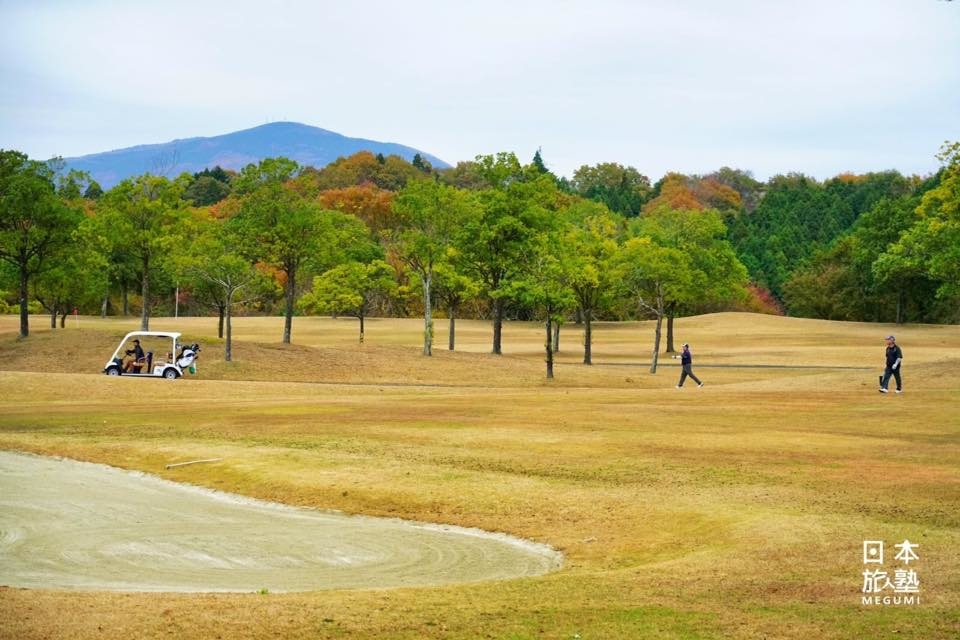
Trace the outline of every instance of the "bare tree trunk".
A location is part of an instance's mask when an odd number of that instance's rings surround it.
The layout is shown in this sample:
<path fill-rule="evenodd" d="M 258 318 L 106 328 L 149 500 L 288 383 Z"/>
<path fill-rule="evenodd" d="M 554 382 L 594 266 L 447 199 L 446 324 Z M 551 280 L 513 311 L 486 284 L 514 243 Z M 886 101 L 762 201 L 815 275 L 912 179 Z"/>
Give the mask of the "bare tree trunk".
<path fill-rule="evenodd" d="M 66 309 L 65 309 L 61 311 L 60 318 L 60 326 L 61 328 L 65 328 L 66 320 L 68 314 Z"/>
<path fill-rule="evenodd" d="M 668 312 L 667 321 L 667 340 L 666 353 L 675 353 L 674 342 L 674 323 L 675 311 L 672 310 Z"/>
<path fill-rule="evenodd" d="M 448 307 L 449 323 L 448 348 L 451 352 L 455 350 L 455 343 L 456 321 L 455 314 L 456 316 L 456 308 L 453 304 Z"/>
<path fill-rule="evenodd" d="M 145 256 L 142 263 L 143 271 L 141 285 L 142 302 L 141 325 L 140 329 L 143 331 L 149 331 L 150 312 L 149 297 L 150 293 L 149 272 L 149 257 Z"/>
<path fill-rule="evenodd" d="M 501 345 L 502 341 L 502 329 L 504 309 L 504 302 L 502 298 L 496 298 L 494 302 L 493 335 L 493 348 L 492 353 L 496 355 L 502 355 Z"/>
<path fill-rule="evenodd" d="M 423 286 L 424 310 L 424 338 L 423 355 L 428 356 L 432 356 L 433 328 L 431 298 L 431 274 L 424 269 L 425 273 L 421 273 Z"/>
<path fill-rule="evenodd" d="M 582 315 L 584 324 L 584 357 L 583 364 L 592 365 L 592 312 L 589 310 L 584 310 Z"/>
<path fill-rule="evenodd" d="M 109 288 L 103 298 L 101 306 L 101 319 L 105 319 L 107 315 L 109 300 Z"/>
<path fill-rule="evenodd" d="M 658 363 L 660 345 L 662 333 L 662 326 L 665 313 L 662 293 L 658 292 L 657 299 L 657 306 L 655 310 L 656 316 L 655 341 L 652 356 L 652 361 L 650 373 L 655 374 L 657 369 Z"/>
<path fill-rule="evenodd" d="M 364 343 L 365 335 L 365 327 L 364 323 L 365 315 L 362 311 L 358 315 L 360 328 L 359 343 L 362 344 Z"/>
<path fill-rule="evenodd" d="M 220 329 L 219 337 L 224 337 L 224 324 L 225 326 L 225 348 L 224 357 L 226 362 L 232 362 L 232 315 L 231 311 L 232 303 L 232 296 L 228 296 L 226 303 L 220 310 L 219 330 Z"/>
<path fill-rule="evenodd" d="M 658 362 L 659 350 L 661 339 L 661 332 L 663 319 L 663 315 L 657 315 L 655 333 L 655 341 L 652 356 L 652 361 L 650 373 L 655 374 L 657 370 Z"/>
<path fill-rule="evenodd" d="M 225 320 L 226 310 L 230 303 L 229 302 L 225 305 L 217 304 L 218 314 L 218 338 L 224 339 Z"/>
<path fill-rule="evenodd" d="M 559 353 L 560 349 L 560 335 L 561 321 L 556 321 L 553 334 L 553 353 Z"/>
<path fill-rule="evenodd" d="M 285 294 L 285 316 L 282 344 L 290 344 L 292 332 L 292 320 L 294 307 L 295 291 L 295 270 L 289 268 L 286 272 L 287 278 Z"/>
<path fill-rule="evenodd" d="M 552 317 L 548 314 L 546 322 L 546 338 L 545 342 L 546 356 L 546 377 L 549 379 L 553 379 L 554 375 L 554 352 L 553 348 L 554 338 L 552 334 Z"/>
<path fill-rule="evenodd" d="M 20 310 L 20 337 L 25 338 L 29 336 L 29 325 L 28 302 L 29 297 L 28 288 L 28 275 L 26 267 L 24 265 L 20 270 L 19 294 Z"/>
<path fill-rule="evenodd" d="M 58 311 L 55 305 L 51 307 L 50 314 L 50 325 L 51 329 L 57 329 L 57 323 Z"/>

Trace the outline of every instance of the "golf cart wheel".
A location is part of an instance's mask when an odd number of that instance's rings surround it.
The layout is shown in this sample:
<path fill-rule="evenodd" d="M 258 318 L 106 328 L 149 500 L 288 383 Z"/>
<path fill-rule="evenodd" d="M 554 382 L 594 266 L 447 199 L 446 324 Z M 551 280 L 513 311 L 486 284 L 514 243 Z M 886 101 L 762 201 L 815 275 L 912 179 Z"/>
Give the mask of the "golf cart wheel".
<path fill-rule="evenodd" d="M 163 376 L 165 379 L 172 380 L 177 378 L 178 374 L 176 370 L 171 368 L 169 368 L 164 371 Z"/>
<path fill-rule="evenodd" d="M 106 371 L 106 375 L 111 376 L 118 376 L 120 375 L 120 371 L 118 367 L 109 367 Z"/>

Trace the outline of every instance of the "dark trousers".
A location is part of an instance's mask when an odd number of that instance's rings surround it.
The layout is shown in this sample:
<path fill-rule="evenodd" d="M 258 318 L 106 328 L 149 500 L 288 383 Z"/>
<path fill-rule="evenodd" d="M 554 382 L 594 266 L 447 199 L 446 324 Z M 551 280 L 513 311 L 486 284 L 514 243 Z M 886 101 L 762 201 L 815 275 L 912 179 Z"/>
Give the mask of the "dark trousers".
<path fill-rule="evenodd" d="M 685 381 L 688 376 L 699 385 L 703 383 L 693 374 L 692 369 L 692 365 L 687 364 L 682 366 L 682 371 L 678 386 L 682 387 Z"/>
<path fill-rule="evenodd" d="M 896 379 L 897 390 L 902 390 L 902 385 L 900 367 L 893 369 L 886 367 L 884 373 L 880 386 L 884 389 L 888 389 L 889 378 L 890 380 L 891 375 Z"/>

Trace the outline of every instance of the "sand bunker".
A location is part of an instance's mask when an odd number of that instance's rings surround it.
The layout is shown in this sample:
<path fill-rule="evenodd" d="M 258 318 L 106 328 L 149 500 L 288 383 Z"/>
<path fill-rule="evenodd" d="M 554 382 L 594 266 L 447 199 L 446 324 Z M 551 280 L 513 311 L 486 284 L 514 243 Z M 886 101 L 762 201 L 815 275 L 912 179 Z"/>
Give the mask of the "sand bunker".
<path fill-rule="evenodd" d="M 560 567 L 561 555 L 547 546 L 477 530 L 388 519 L 349 516 L 283 506 L 173 483 L 157 477 L 76 461 L 0 452 L 0 586 L 102 590 L 206 592 L 219 591 L 303 591 L 340 588 L 377 588 L 495 580 L 543 574 Z"/>

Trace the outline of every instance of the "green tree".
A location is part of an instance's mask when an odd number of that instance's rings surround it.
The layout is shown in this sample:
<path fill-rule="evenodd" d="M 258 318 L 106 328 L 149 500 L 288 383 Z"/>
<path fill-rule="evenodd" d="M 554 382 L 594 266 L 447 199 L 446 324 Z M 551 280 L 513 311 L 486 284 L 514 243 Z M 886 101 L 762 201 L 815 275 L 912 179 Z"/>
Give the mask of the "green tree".
<path fill-rule="evenodd" d="M 66 201 L 76 203 L 84 198 L 84 195 L 95 183 L 87 172 L 74 169 L 66 170 L 64 161 L 58 157 L 47 162 L 50 169 L 54 172 L 56 189 L 58 195 Z"/>
<path fill-rule="evenodd" d="M 727 238 L 727 229 L 719 212 L 714 210 L 676 210 L 662 207 L 649 212 L 631 224 L 631 229 L 636 236 L 650 236 L 659 246 L 677 249 L 686 256 L 689 269 L 689 288 L 670 287 L 666 298 L 667 322 L 667 352 L 674 352 L 674 318 L 684 309 L 711 309 L 729 307 L 746 299 L 747 272 Z"/>
<path fill-rule="evenodd" d="M 792 272 L 784 287 L 784 295 L 792 315 L 844 320 L 904 322 L 907 317 L 925 321 L 935 320 L 933 300 L 937 286 L 935 280 L 919 268 L 908 267 L 906 263 L 897 264 L 887 263 L 881 268 L 877 262 L 913 223 L 920 196 L 903 196 L 891 199 L 884 198 L 859 217 L 849 231 L 836 239 L 829 248 L 818 252 Z"/>
<path fill-rule="evenodd" d="M 188 222 L 188 212 L 181 198 L 186 180 L 171 181 L 165 178 L 146 174 L 136 178 L 124 180 L 101 198 L 102 212 L 106 226 L 112 227 L 113 235 L 119 238 L 124 250 L 136 261 L 140 281 L 142 302 L 141 319 L 141 330 L 149 330 L 153 292 L 152 285 L 169 274 L 174 256 L 185 249 L 184 233 Z"/>
<path fill-rule="evenodd" d="M 300 175 L 303 170 L 296 162 L 284 157 L 265 158 L 256 164 L 247 164 L 233 181 L 234 192 L 238 195 L 242 196 L 250 194 L 264 187 L 272 187 L 286 183 Z"/>
<path fill-rule="evenodd" d="M 460 273 L 454 265 L 449 262 L 440 262 L 435 267 L 433 282 L 431 289 L 439 305 L 445 308 L 448 318 L 448 350 L 455 351 L 456 320 L 462 305 L 478 297 L 481 292 L 481 287 L 476 281 Z M 451 260 L 456 261 L 455 254 Z"/>
<path fill-rule="evenodd" d="M 853 221 L 842 200 L 834 194 L 826 192 L 817 181 L 802 175 L 794 174 L 787 176 L 776 176 L 769 181 L 767 191 L 757 208 L 750 216 L 741 216 L 731 228 L 731 234 L 741 259 L 748 269 L 752 280 L 766 287 L 779 298 L 783 295 L 782 289 L 791 272 L 818 250 L 824 248 Z"/>
<path fill-rule="evenodd" d="M 206 168 L 197 173 L 193 174 L 194 179 L 198 179 L 202 177 L 210 177 L 229 186 L 236 173 L 232 171 L 228 171 L 217 165 L 212 169 Z"/>
<path fill-rule="evenodd" d="M 106 260 L 100 255 L 89 250 L 76 230 L 70 250 L 62 250 L 51 262 L 51 266 L 32 280 L 33 296 L 50 315 L 50 326 L 54 329 L 59 314 L 61 327 L 65 325 L 66 316 L 70 314 L 72 309 L 81 307 L 96 301 L 102 290 L 102 274 L 106 266 Z"/>
<path fill-rule="evenodd" d="M 618 248 L 617 242 L 623 230 L 623 218 L 609 211 L 604 205 L 592 203 L 576 203 L 563 212 L 569 225 L 564 229 L 564 245 L 568 250 L 568 261 L 569 285 L 573 293 L 584 324 L 584 364 L 592 365 L 592 324 L 596 313 L 604 304 L 613 291 L 611 261 Z"/>
<path fill-rule="evenodd" d="M 31 279 L 49 268 L 53 257 L 71 242 L 72 232 L 78 225 L 82 216 L 78 211 L 66 205 L 56 192 L 53 171 L 47 164 L 30 160 L 25 154 L 10 150 L 0 150 L 0 260 L 10 264 L 16 272 L 20 312 L 20 337 L 29 336 L 29 291 Z"/>
<path fill-rule="evenodd" d="M 454 167 L 439 172 L 440 179 L 446 184 L 462 189 L 473 191 L 478 191 L 494 187 L 488 181 L 479 162 L 475 161 L 461 161 Z"/>
<path fill-rule="evenodd" d="M 938 291 L 939 296 L 944 297 L 960 295 L 960 142 L 944 144 L 938 157 L 945 163 L 945 171 L 940 185 L 924 194 L 917 211 L 919 222 L 915 231 L 908 232 L 907 242 L 912 240 L 908 236 L 915 233 L 918 241 L 929 253 L 928 273 L 943 282 Z"/>
<path fill-rule="evenodd" d="M 137 286 L 137 258 L 128 250 L 127 243 L 130 239 L 123 235 L 123 227 L 113 224 L 114 216 L 108 199 L 100 198 L 94 205 L 92 214 L 83 219 L 77 231 L 80 245 L 103 259 L 103 268 L 96 272 L 100 287 L 101 309 L 101 316 L 106 318 L 112 288 L 118 286 L 122 302 L 122 313 L 125 317 L 129 312 L 128 291 Z"/>
<path fill-rule="evenodd" d="M 953 300 L 960 296 L 960 143 L 946 143 L 938 156 L 945 165 L 943 175 L 939 185 L 924 194 L 916 211 L 915 221 L 888 250 L 878 258 L 874 266 L 875 273 L 882 280 L 922 275 L 939 281 L 936 296 L 942 300 Z"/>
<path fill-rule="evenodd" d="M 804 267 L 813 256 L 826 249 L 839 237 L 848 231 L 857 219 L 872 208 L 883 198 L 898 198 L 907 194 L 913 189 L 913 182 L 894 172 L 861 175 L 843 174 L 822 183 L 802 175 L 775 176 L 768 182 L 765 194 L 754 212 L 739 217 L 731 224 L 730 235 L 741 259 L 755 282 L 768 288 L 778 297 L 783 296 L 783 286 L 794 270 Z"/>
<path fill-rule="evenodd" d="M 416 153 L 413 158 L 411 163 L 413 167 L 425 173 L 430 173 L 432 170 L 432 165 L 422 157 L 420 153 Z M 384 162 L 380 164 L 385 164 L 385 160 Z"/>
<path fill-rule="evenodd" d="M 846 321 L 857 319 L 860 299 L 861 285 L 857 278 L 857 273 L 851 266 L 855 249 L 855 240 L 850 236 L 845 236 L 838 241 L 830 251 L 815 256 L 810 266 L 794 271 L 784 286 L 784 297 L 792 315 Z"/>
<path fill-rule="evenodd" d="M 502 153 L 495 156 L 478 157 L 478 164 L 486 182 L 498 186 L 478 192 L 481 214 L 463 224 L 457 239 L 458 260 L 467 275 L 480 283 L 493 311 L 493 354 L 502 354 L 502 328 L 511 281 L 521 277 L 530 256 L 528 244 L 537 233 L 546 231 L 558 222 L 556 214 L 560 194 L 552 178 L 521 167 L 513 154 Z"/>
<path fill-rule="evenodd" d="M 218 336 L 224 339 L 224 361 L 232 362 L 232 324 L 233 308 L 264 296 L 271 288 L 270 278 L 242 255 L 242 239 L 224 222 L 208 218 L 202 218 L 198 221 L 197 232 L 190 245 L 189 252 L 179 260 L 178 270 L 185 283 L 191 286 L 197 297 L 208 300 L 218 310 Z"/>
<path fill-rule="evenodd" d="M 410 181 L 394 200 L 394 208 L 400 221 L 390 239 L 390 243 L 396 255 L 416 273 L 423 287 L 424 319 L 424 332 L 423 355 L 432 356 L 433 331 L 431 287 L 436 269 L 453 251 L 453 242 L 456 235 L 465 225 L 479 218 L 479 210 L 473 198 L 467 193 L 433 180 Z"/>
<path fill-rule="evenodd" d="M 184 198 L 192 203 L 196 206 L 208 206 L 221 201 L 227 197 L 231 191 L 230 185 L 211 176 L 201 176 L 194 179 L 184 192 Z"/>
<path fill-rule="evenodd" d="M 649 179 L 632 167 L 625 167 L 616 163 L 601 163 L 594 166 L 583 165 L 575 171 L 571 183 L 574 192 L 585 198 L 603 203 L 612 211 L 626 217 L 638 216 L 643 205 L 650 199 L 652 191 Z"/>
<path fill-rule="evenodd" d="M 83 197 L 90 200 L 97 200 L 105 193 L 99 183 L 95 181 L 91 181 L 84 192 Z"/>
<path fill-rule="evenodd" d="M 369 263 L 347 262 L 337 266 L 314 278 L 312 289 L 300 299 L 299 307 L 308 313 L 330 313 L 355 317 L 359 320 L 359 342 L 363 344 L 365 331 L 364 322 L 377 296 L 390 296 L 396 292 L 397 287 L 392 267 L 382 260 L 375 260 Z"/>
<path fill-rule="evenodd" d="M 252 261 L 259 260 L 281 273 L 284 295 L 284 326 L 282 342 L 289 345 L 292 335 L 292 323 L 300 282 L 311 272 L 322 272 L 347 259 L 366 259 L 370 257 L 371 245 L 369 230 L 356 217 L 338 212 L 324 210 L 318 203 L 302 194 L 293 178 L 301 173 L 295 162 L 283 158 L 274 158 L 246 167 L 233 184 L 241 195 L 237 213 L 230 221 L 230 229 L 243 239 L 245 256 Z M 357 257 L 354 252 L 365 254 Z"/>
<path fill-rule="evenodd" d="M 650 313 L 656 320 L 650 373 L 656 373 L 662 335 L 662 325 L 667 313 L 667 305 L 670 300 L 685 299 L 693 283 L 692 266 L 688 254 L 676 248 L 659 245 L 649 236 L 628 239 L 614 259 L 615 274 L 621 294 L 636 303 L 639 313 Z"/>
<path fill-rule="evenodd" d="M 338 263 L 360 242 L 368 239 L 368 230 L 355 217 L 337 212 L 323 210 L 317 203 L 307 200 L 282 184 L 266 185 L 251 193 L 242 200 L 238 214 L 230 221 L 245 241 L 245 253 L 249 258 L 260 260 L 281 272 L 284 292 L 284 325 L 282 342 L 289 345 L 292 335 L 292 322 L 301 279 L 311 271 L 322 271 Z"/>
<path fill-rule="evenodd" d="M 572 263 L 570 247 L 564 243 L 564 237 L 558 232 L 537 234 L 529 244 L 531 258 L 523 275 L 511 281 L 504 290 L 506 295 L 538 310 L 545 322 L 545 346 L 546 377 L 550 379 L 554 378 L 554 360 L 556 344 L 555 333 L 566 312 L 576 305 L 576 296 L 570 284 Z"/>
<path fill-rule="evenodd" d="M 930 294 L 929 287 L 916 278 L 902 278 L 898 277 L 879 279 L 874 268 L 877 259 L 889 249 L 912 224 L 919 197 L 905 197 L 881 200 L 857 220 L 850 233 L 850 256 L 843 256 L 845 242 L 841 239 L 833 250 L 823 259 L 839 263 L 838 268 L 845 267 L 852 272 L 850 276 L 858 285 L 847 293 L 857 306 L 853 319 L 878 321 L 893 320 L 899 323 L 904 321 L 908 306 L 912 306 L 910 298 L 919 295 L 915 300 L 921 309 Z M 829 289 L 825 289 L 822 293 L 828 295 Z M 891 308 L 895 309 L 893 313 L 888 312 Z"/>
<path fill-rule="evenodd" d="M 69 208 L 79 212 L 79 224 L 71 231 L 71 240 L 47 261 L 50 267 L 33 279 L 33 295 L 40 305 L 50 313 L 51 328 L 55 327 L 58 314 L 61 327 L 65 326 L 66 316 L 75 308 L 86 306 L 98 297 L 104 288 L 107 257 L 97 250 L 97 246 L 86 232 L 94 204 L 84 196 L 93 182 L 87 173 L 74 170 L 65 171 L 61 160 L 48 163 L 56 174 L 57 193 Z"/>

